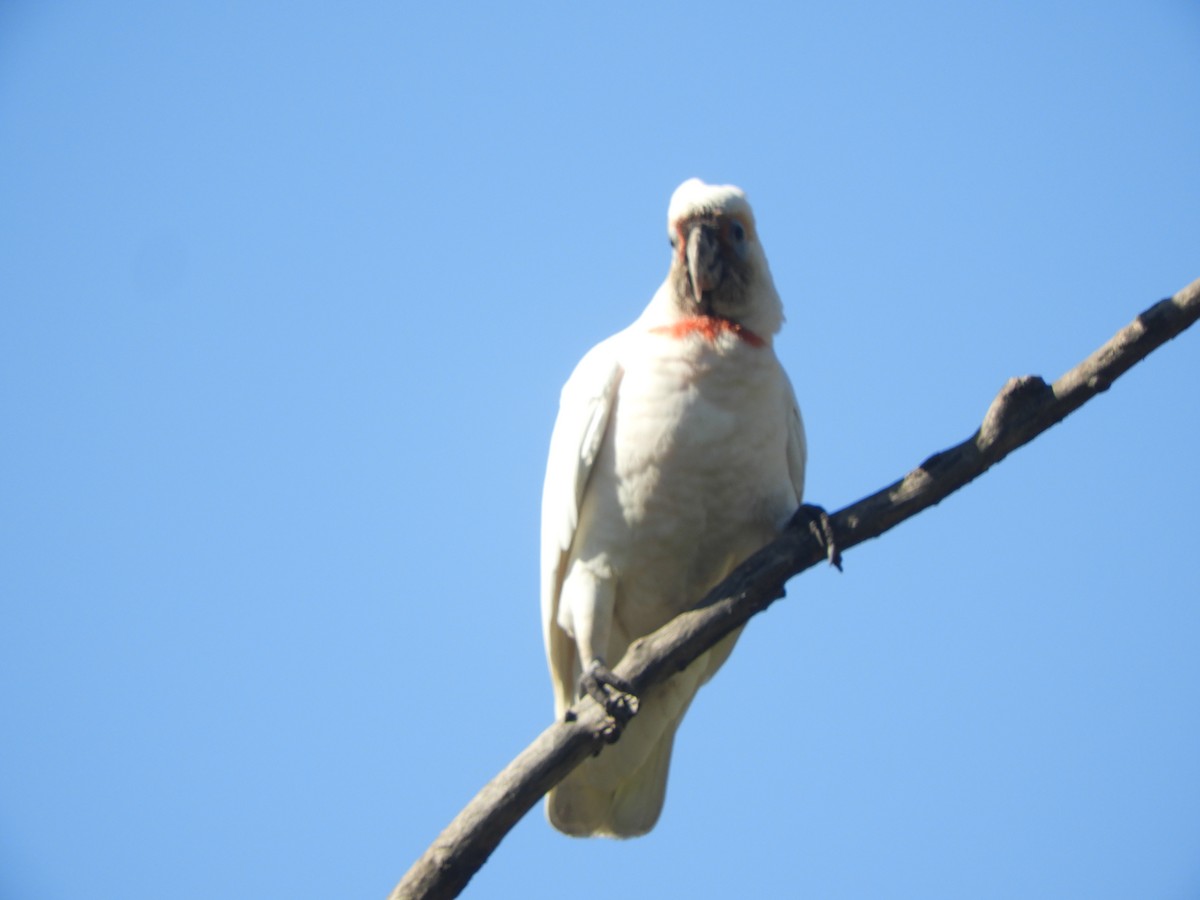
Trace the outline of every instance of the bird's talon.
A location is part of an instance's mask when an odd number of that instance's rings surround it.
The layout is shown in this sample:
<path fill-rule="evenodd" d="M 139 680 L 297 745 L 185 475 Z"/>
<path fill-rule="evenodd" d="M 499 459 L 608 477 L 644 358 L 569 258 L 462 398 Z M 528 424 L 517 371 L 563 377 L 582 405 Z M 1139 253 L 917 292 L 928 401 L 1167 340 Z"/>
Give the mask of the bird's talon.
<path fill-rule="evenodd" d="M 608 732 L 604 736 L 610 743 L 617 739 L 623 726 L 638 712 L 638 700 L 633 691 L 633 686 L 625 679 L 612 672 L 602 660 L 596 659 L 581 679 L 581 692 L 590 696 L 603 707 L 613 723 L 614 729 L 610 739 Z"/>
<path fill-rule="evenodd" d="M 638 710 L 638 699 L 635 695 L 628 693 L 620 693 L 614 692 L 608 697 L 605 707 L 607 714 L 620 723 L 625 724 L 635 716 Z"/>
<path fill-rule="evenodd" d="M 837 544 L 830 518 L 824 508 L 818 505 L 805 503 L 800 506 L 793 518 L 794 523 L 805 525 L 824 550 L 829 563 L 842 572 L 841 553 Z"/>

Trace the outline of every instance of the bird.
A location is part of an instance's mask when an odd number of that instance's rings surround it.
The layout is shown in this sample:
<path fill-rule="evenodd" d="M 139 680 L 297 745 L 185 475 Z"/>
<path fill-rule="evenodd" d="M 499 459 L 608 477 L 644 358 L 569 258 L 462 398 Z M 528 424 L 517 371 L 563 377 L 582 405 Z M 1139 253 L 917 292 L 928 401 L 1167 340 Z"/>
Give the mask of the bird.
<path fill-rule="evenodd" d="M 667 210 L 672 260 L 666 277 L 638 319 L 585 354 L 564 385 L 550 443 L 542 499 L 540 612 L 558 719 L 585 693 L 591 693 L 611 711 L 637 709 L 615 742 L 581 764 L 546 795 L 546 814 L 553 827 L 571 836 L 635 837 L 651 831 L 661 815 L 675 733 L 697 691 L 726 661 L 741 630 L 730 634 L 677 674 L 631 698 L 631 687 L 611 671 L 631 644 L 695 604 L 742 561 L 777 536 L 801 505 L 807 453 L 804 425 L 791 383 L 773 348 L 785 318 L 746 194 L 733 185 L 712 185 L 692 177 L 674 191 Z"/>

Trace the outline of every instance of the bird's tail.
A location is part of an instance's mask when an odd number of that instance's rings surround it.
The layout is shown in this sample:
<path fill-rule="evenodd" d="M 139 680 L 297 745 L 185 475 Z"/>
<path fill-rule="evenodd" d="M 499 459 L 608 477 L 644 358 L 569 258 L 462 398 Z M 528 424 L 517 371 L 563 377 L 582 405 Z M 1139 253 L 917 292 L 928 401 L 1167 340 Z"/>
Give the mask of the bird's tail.
<path fill-rule="evenodd" d="M 700 686 L 726 661 L 741 630 L 732 633 L 682 671 L 648 690 L 639 700 L 640 712 L 627 724 L 618 742 L 582 763 L 547 795 L 546 812 L 553 827 L 572 836 L 633 837 L 647 833 L 656 824 L 662 809 L 675 734 L 682 719 Z"/>
<path fill-rule="evenodd" d="M 560 831 L 573 836 L 633 837 L 645 834 L 653 828 L 662 810 L 674 737 L 678 724 L 676 720 L 651 748 L 639 767 L 615 784 L 591 771 L 593 759 L 583 763 L 547 795 L 547 815 L 552 825 Z"/>

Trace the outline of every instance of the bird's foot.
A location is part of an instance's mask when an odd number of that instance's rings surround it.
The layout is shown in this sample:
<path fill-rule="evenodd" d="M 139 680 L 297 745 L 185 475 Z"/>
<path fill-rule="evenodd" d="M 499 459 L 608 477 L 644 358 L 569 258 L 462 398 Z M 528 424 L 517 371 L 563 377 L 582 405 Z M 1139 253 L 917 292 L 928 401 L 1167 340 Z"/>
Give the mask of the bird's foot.
<path fill-rule="evenodd" d="M 639 703 L 632 686 L 627 680 L 613 673 L 601 659 L 595 658 L 583 674 L 580 684 L 580 693 L 589 695 L 602 706 L 615 725 L 606 735 L 610 743 L 616 741 L 625 725 L 637 713 Z"/>
<path fill-rule="evenodd" d="M 792 519 L 792 523 L 799 526 L 806 526 L 809 532 L 813 535 L 824 550 L 829 563 L 842 572 L 841 553 L 836 541 L 831 521 L 825 509 L 817 505 L 804 503 L 800 506 Z"/>

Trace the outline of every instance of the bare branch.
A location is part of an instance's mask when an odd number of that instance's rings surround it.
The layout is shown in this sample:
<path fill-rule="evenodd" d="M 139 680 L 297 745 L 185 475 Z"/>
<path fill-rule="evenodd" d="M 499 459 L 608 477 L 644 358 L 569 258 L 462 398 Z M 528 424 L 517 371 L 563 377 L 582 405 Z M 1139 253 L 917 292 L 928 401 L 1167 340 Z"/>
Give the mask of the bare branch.
<path fill-rule="evenodd" d="M 1116 378 L 1200 318 L 1200 283 L 1198 279 L 1175 295 L 1147 309 L 1090 356 L 1049 386 L 1037 375 L 1010 379 L 993 401 L 978 431 L 960 444 L 932 456 L 900 480 L 830 516 L 839 548 L 843 551 L 879 535 L 948 496 L 1109 387 Z M 562 721 L 548 728 L 469 803 L 408 871 L 389 899 L 456 897 L 510 829 L 554 785 L 590 754 L 600 752 L 612 735 L 612 723 L 592 698 L 583 698 Z M 826 558 L 824 549 L 807 527 L 794 526 L 735 570 L 691 611 L 685 612 L 654 633 L 633 643 L 616 669 L 639 693 L 677 672 L 734 629 L 784 595 L 785 581 Z"/>

